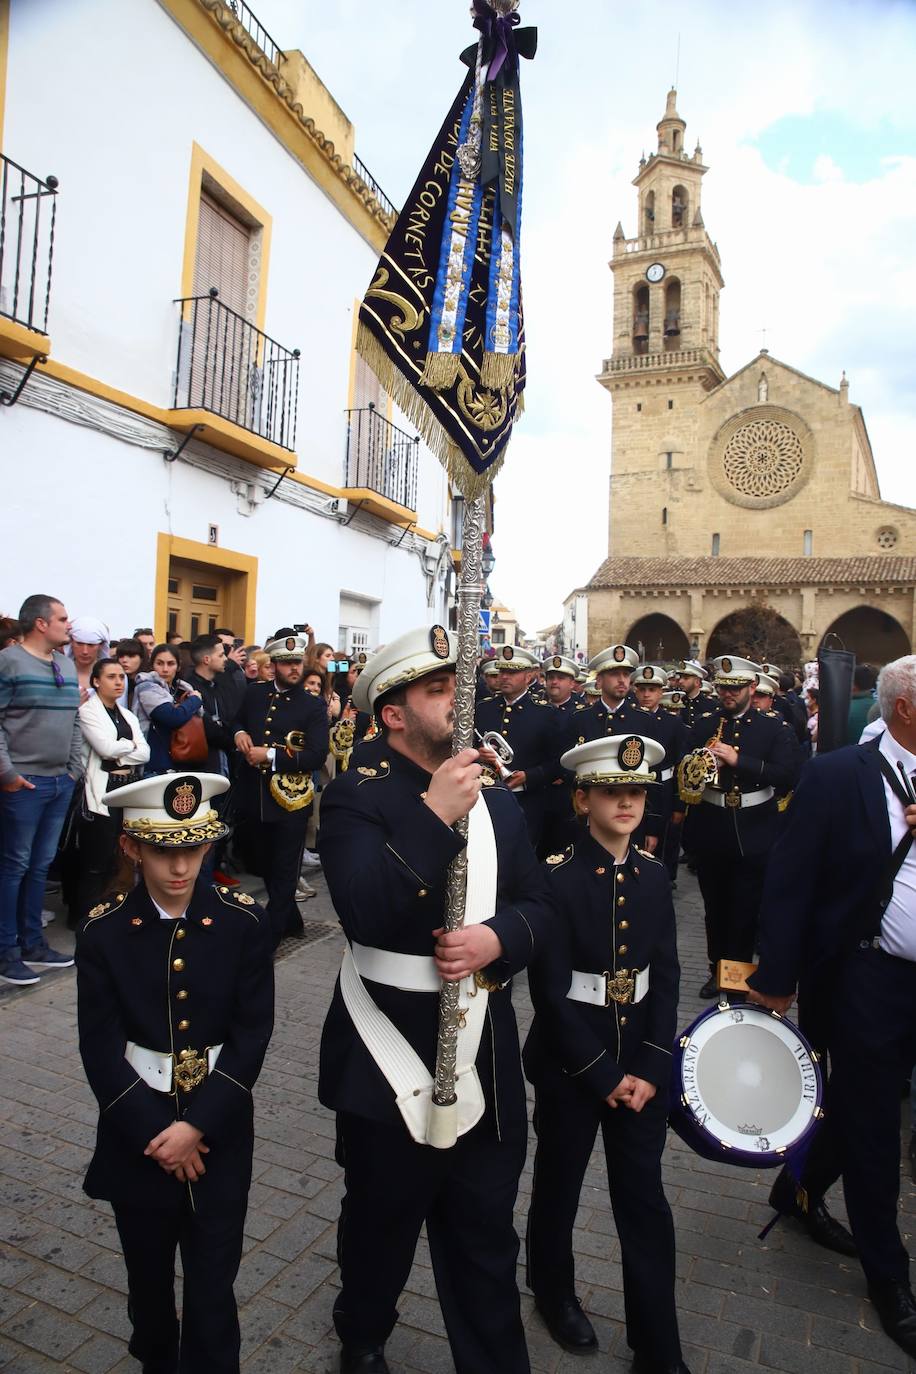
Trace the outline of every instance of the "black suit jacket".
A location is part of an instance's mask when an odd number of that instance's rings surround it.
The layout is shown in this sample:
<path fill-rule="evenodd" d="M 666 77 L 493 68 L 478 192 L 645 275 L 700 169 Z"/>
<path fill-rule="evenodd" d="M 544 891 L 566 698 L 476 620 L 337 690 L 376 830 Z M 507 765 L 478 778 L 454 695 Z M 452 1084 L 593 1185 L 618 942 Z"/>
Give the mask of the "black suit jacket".
<path fill-rule="evenodd" d="M 855 946 L 876 906 L 883 872 L 893 849 L 876 738 L 863 746 L 851 745 L 816 757 L 807 764 L 787 816 L 787 825 L 772 851 L 767 868 L 758 933 L 759 968 L 748 982 L 762 992 L 781 996 L 794 992 L 801 978 L 816 977 L 835 959 Z"/>
<path fill-rule="evenodd" d="M 83 1187 L 90 1196 L 139 1207 L 178 1207 L 190 1187 L 197 1209 L 245 1197 L 250 1183 L 253 1136 L 252 1092 L 272 1033 L 274 985 L 269 926 L 261 908 L 242 891 L 197 883 L 186 915 L 180 922 L 162 919 L 142 884 L 127 895 L 102 905 L 79 933 L 76 953 L 80 1052 L 87 1077 L 100 1109 L 97 1144 Z M 163 1094 L 146 1084 L 124 1057 L 127 1040 L 160 1054 L 223 1044 L 215 1069 L 190 1093 Z M 142 1152 L 151 1139 L 179 1118 L 200 1129 L 209 1148 L 203 1177 L 195 1184 L 181 1184 Z"/>
<path fill-rule="evenodd" d="M 322 797 L 320 847 L 324 873 L 344 932 L 350 941 L 407 954 L 432 956 L 435 942 L 432 932 L 443 924 L 446 868 L 465 843 L 422 802 L 431 776 L 380 739 L 361 746 L 359 762 L 329 784 Z M 511 978 L 529 963 L 542 941 L 553 938 L 557 923 L 543 877 L 528 839 L 524 819 L 512 795 L 495 784 L 482 792 L 494 826 L 498 858 L 496 913 L 487 923 L 499 937 L 505 954 L 485 971 L 489 980 L 507 985 L 491 995 L 476 1066 L 488 1105 L 496 1105 L 497 1130 L 511 1120 L 517 1130 L 525 1117 L 525 1094 L 519 1063 L 517 1030 L 511 1002 Z M 402 1123 L 391 1089 L 360 1038 L 343 1003 L 338 980 L 321 1038 L 319 1097 L 324 1106 L 392 1124 Z M 437 1042 L 438 994 L 403 991 L 367 980 L 369 995 L 405 1036 L 432 1073 Z"/>

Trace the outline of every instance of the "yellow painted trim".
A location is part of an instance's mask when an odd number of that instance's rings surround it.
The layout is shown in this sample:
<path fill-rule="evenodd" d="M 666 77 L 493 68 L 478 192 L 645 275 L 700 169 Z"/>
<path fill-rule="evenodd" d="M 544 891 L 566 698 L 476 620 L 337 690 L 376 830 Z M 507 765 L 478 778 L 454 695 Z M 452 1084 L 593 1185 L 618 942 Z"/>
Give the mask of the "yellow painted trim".
<path fill-rule="evenodd" d="M 198 542 L 160 532 L 157 536 L 157 558 L 155 584 L 155 604 L 154 621 L 160 640 L 164 639 L 167 622 L 167 612 L 169 565 L 171 559 L 200 564 L 244 575 L 244 627 L 243 636 L 246 642 L 252 642 L 255 632 L 258 561 L 256 557 L 232 550 Z"/>
<path fill-rule="evenodd" d="M 46 363 L 38 365 L 40 371 L 74 388 L 108 401 L 167 426 L 171 423 L 169 410 L 122 391 L 63 363 L 54 358 L 49 358 Z"/>
<path fill-rule="evenodd" d="M 3 141 L 6 85 L 8 62 L 10 15 L 10 0 L 0 0 L 0 148 L 3 148 Z"/>
<path fill-rule="evenodd" d="M 205 409 L 178 409 L 167 411 L 166 423 L 173 429 L 186 433 L 195 425 L 204 425 L 204 430 L 198 436 L 201 441 L 221 450 L 269 469 L 282 469 L 296 466 L 297 460 L 296 454 Z"/>
<path fill-rule="evenodd" d="M 414 524 L 416 513 L 408 508 L 392 501 L 371 489 L 365 488 L 347 488 L 344 493 L 346 499 L 354 505 L 361 505 L 362 510 L 375 515 L 394 524 Z"/>
<path fill-rule="evenodd" d="M 228 31 L 221 26 L 216 16 L 202 7 L 198 0 L 159 0 L 160 4 L 211 62 L 258 117 L 286 148 L 331 200 L 357 232 L 379 253 L 388 239 L 388 229 L 374 217 L 355 193 L 346 184 L 322 150 L 275 88 L 269 84 Z"/>
<path fill-rule="evenodd" d="M 358 330 L 360 301 L 354 300 L 352 320 L 351 343 L 347 399 L 347 409 L 352 411 L 355 407 L 356 368 L 358 356 L 356 348 L 356 342 Z"/>
<path fill-rule="evenodd" d="M 51 344 L 50 338 L 45 334 L 27 327 L 4 316 L 0 316 L 0 356 L 22 363 L 28 363 L 36 356 L 46 355 L 50 352 Z"/>
<path fill-rule="evenodd" d="M 256 314 L 256 327 L 263 332 L 266 315 L 266 297 L 273 218 L 219 163 L 194 141 L 192 147 L 180 295 L 184 298 L 192 297 L 197 248 L 203 173 L 207 173 L 225 192 L 241 205 L 262 230 L 261 260 L 258 288 L 258 302 Z"/>

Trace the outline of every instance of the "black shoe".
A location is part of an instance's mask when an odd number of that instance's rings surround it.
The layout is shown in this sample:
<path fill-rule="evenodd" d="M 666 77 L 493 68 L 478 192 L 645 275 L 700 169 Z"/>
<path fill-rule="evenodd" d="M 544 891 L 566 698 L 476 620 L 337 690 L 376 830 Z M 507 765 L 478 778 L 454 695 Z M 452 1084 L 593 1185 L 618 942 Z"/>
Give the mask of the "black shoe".
<path fill-rule="evenodd" d="M 858 1250 L 850 1231 L 831 1215 L 822 1197 L 818 1199 L 808 1198 L 807 1210 L 800 1200 L 795 1182 L 784 1168 L 778 1176 L 769 1196 L 769 1205 L 781 1215 L 791 1217 L 800 1223 L 814 1242 L 825 1248 L 849 1257 L 858 1257 Z"/>
<path fill-rule="evenodd" d="M 719 993 L 719 987 L 716 975 L 715 973 L 710 973 L 709 977 L 699 991 L 698 996 L 702 999 L 707 1000 L 711 1000 L 718 997 Z"/>
<path fill-rule="evenodd" d="M 576 1354 L 587 1354 L 597 1349 L 597 1337 L 591 1323 L 582 1310 L 577 1298 L 573 1296 L 547 1304 L 536 1300 L 535 1306 L 543 1319 L 553 1340 L 568 1352 Z"/>
<path fill-rule="evenodd" d="M 877 1312 L 885 1333 L 912 1357 L 916 1357 L 916 1301 L 907 1281 L 868 1284 L 868 1294 Z"/>
<path fill-rule="evenodd" d="M 373 1347 L 344 1345 L 341 1350 L 340 1361 L 340 1374 L 391 1374 L 384 1354 L 384 1344 Z"/>

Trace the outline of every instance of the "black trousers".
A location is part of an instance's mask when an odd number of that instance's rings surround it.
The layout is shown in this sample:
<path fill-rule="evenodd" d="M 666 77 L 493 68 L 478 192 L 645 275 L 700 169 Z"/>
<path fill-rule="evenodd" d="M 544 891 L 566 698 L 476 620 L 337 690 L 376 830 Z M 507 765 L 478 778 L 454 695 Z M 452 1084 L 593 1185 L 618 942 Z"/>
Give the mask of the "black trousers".
<path fill-rule="evenodd" d="M 898 1229 L 900 1150 L 900 1087 L 916 1061 L 916 962 L 895 958 L 871 947 L 848 954 L 836 968 L 827 1037 L 831 1068 L 826 1100 L 826 1118 L 807 1159 L 801 1183 L 813 1198 L 820 1198 L 842 1173 L 847 1210 L 865 1274 L 871 1282 L 908 1281 L 909 1258 Z"/>
<path fill-rule="evenodd" d="M 198 1214 L 188 1205 L 167 1211 L 113 1205 L 128 1275 L 129 1313 L 134 1327 L 128 1350 L 142 1365 L 144 1374 L 239 1374 L 240 1332 L 233 1286 L 242 1254 L 243 1229 L 247 1200 Z M 174 1290 L 176 1249 L 180 1249 L 184 1276 L 181 1324 L 177 1319 Z"/>
<path fill-rule="evenodd" d="M 266 908 L 275 947 L 284 936 L 301 931 L 302 921 L 295 900 L 296 887 L 300 875 L 309 813 L 307 807 L 299 811 L 287 813 L 282 819 L 262 823 L 257 827 L 262 854 L 263 873 L 268 895 Z"/>
<path fill-rule="evenodd" d="M 675 1304 L 675 1242 L 672 1215 L 661 1185 L 661 1159 L 666 1137 L 667 1099 L 659 1093 L 637 1114 L 624 1107 L 613 1109 L 572 1083 L 561 1083 L 536 1092 L 534 1123 L 537 1135 L 533 1188 L 526 1239 L 527 1281 L 540 1304 L 547 1306 L 575 1294 L 575 1273 L 572 1236 L 583 1180 L 599 1128 L 603 1136 L 610 1198 L 621 1249 L 628 1346 L 646 1361 L 665 1367 L 676 1364 L 681 1355 Z"/>
<path fill-rule="evenodd" d="M 704 902 L 708 957 L 712 971 L 721 958 L 749 962 L 753 960 L 766 860 L 766 855 L 743 856 L 703 852 L 695 854 L 697 877 Z"/>
<path fill-rule="evenodd" d="M 497 1140 L 489 1114 L 448 1151 L 414 1143 L 404 1127 L 383 1124 L 339 1112 L 337 1159 L 344 1166 L 346 1190 L 338 1228 L 338 1254 L 343 1288 L 334 1306 L 334 1324 L 344 1345 L 373 1346 L 384 1343 L 398 1320 L 397 1302 L 410 1272 L 421 1227 L 425 1221 L 436 1285 L 457 1374 L 527 1374 L 530 1368 L 521 1317 L 516 1271 L 519 1243 L 513 1224 L 513 1210 L 526 1150 L 526 1122 L 515 1123 L 511 1139 Z"/>
<path fill-rule="evenodd" d="M 100 900 L 116 871 L 119 850 L 118 839 L 121 829 L 121 813 L 117 810 L 108 816 L 96 812 L 90 817 L 81 817 L 77 826 L 77 852 L 75 866 L 73 899 L 69 914 L 74 923 L 81 921 L 92 907 Z"/>

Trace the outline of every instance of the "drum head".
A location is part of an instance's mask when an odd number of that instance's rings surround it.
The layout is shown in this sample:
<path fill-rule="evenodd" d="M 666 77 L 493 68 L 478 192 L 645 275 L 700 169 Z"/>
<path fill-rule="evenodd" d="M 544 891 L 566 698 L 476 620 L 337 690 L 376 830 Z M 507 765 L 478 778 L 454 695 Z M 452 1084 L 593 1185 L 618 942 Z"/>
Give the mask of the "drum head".
<path fill-rule="evenodd" d="M 794 1025 L 759 1007 L 745 1005 L 713 1008 L 696 1021 L 678 1041 L 671 1125 L 690 1146 L 705 1156 L 758 1167 L 783 1163 L 787 1151 L 801 1142 L 819 1120 L 822 1089 L 820 1069 L 807 1042 Z"/>

